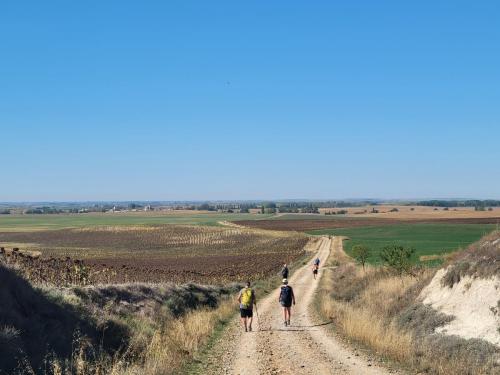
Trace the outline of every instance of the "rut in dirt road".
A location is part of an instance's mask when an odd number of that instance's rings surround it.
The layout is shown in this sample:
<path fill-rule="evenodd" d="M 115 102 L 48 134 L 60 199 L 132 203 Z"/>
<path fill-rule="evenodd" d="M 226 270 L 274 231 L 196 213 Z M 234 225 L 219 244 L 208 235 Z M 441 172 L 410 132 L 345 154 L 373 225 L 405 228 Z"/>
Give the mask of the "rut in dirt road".
<path fill-rule="evenodd" d="M 254 332 L 244 333 L 234 325 L 231 339 L 235 342 L 231 348 L 226 348 L 224 355 L 218 359 L 224 363 L 218 373 L 240 375 L 273 374 L 383 374 L 389 373 L 386 369 L 378 367 L 376 363 L 365 359 L 351 349 L 347 348 L 324 328 L 332 322 L 315 322 L 311 317 L 310 309 L 319 280 L 313 280 L 311 265 L 307 264 L 296 271 L 289 281 L 294 290 L 297 301 L 297 305 L 292 308 L 291 326 L 285 327 L 280 306 L 278 302 L 279 288 L 258 302 L 258 309 L 259 319 L 254 319 Z M 323 237 L 319 243 L 316 256 L 320 258 L 323 265 L 330 254 L 330 246 L 341 245 L 340 239 Z"/>

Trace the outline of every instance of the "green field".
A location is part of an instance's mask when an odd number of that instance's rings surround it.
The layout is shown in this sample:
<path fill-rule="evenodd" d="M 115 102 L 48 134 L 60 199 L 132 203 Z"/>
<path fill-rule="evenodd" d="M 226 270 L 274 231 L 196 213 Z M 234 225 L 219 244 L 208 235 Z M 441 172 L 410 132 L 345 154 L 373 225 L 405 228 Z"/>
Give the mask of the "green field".
<path fill-rule="evenodd" d="M 155 224 L 175 224 L 198 225 L 218 225 L 218 221 L 248 220 L 266 219 L 274 215 L 261 214 L 257 215 L 253 214 L 200 213 L 168 213 L 164 214 L 156 213 L 110 213 L 98 214 L 90 213 L 88 214 L 53 214 L 31 215 L 0 215 L 0 231 L 23 231 L 66 228 L 71 227 L 79 227 L 101 225 L 132 225 Z"/>
<path fill-rule="evenodd" d="M 385 245 L 398 244 L 415 248 L 416 252 L 414 261 L 418 261 L 419 257 L 425 255 L 441 255 L 462 248 L 466 247 L 494 229 L 496 225 L 482 224 L 418 224 L 405 224 L 337 229 L 315 230 L 307 233 L 318 235 L 333 235 L 348 236 L 350 240 L 344 242 L 344 247 L 347 253 L 352 255 L 352 248 L 354 245 L 361 244 L 365 245 L 372 249 L 372 254 L 369 260 L 370 263 L 377 264 L 381 262 L 379 256 L 380 252 Z M 431 264 L 435 264 L 440 262 L 432 261 Z"/>

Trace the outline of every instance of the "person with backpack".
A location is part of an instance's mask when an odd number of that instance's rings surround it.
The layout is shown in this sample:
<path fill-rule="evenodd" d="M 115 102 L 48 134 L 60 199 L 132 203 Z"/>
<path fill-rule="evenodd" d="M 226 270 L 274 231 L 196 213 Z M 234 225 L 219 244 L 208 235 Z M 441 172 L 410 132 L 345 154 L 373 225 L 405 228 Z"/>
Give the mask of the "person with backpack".
<path fill-rule="evenodd" d="M 285 263 L 281 271 L 281 274 L 283 279 L 287 279 L 288 278 L 289 270 L 286 263 Z"/>
<path fill-rule="evenodd" d="M 239 292 L 237 301 L 238 300 L 240 311 L 241 323 L 245 330 L 245 332 L 252 331 L 253 313 L 253 308 L 256 303 L 255 292 L 250 286 L 250 281 L 247 281 L 245 287 Z"/>
<path fill-rule="evenodd" d="M 288 285 L 288 280 L 285 278 L 281 287 L 279 298 L 279 304 L 283 307 L 284 319 L 284 323 L 285 327 L 290 326 L 291 310 L 291 304 L 295 305 L 295 298 L 292 287 Z"/>
<path fill-rule="evenodd" d="M 320 260 L 319 258 L 316 258 L 313 263 L 313 268 L 312 266 L 313 272 L 313 278 L 316 279 L 318 272 L 319 268 Z"/>

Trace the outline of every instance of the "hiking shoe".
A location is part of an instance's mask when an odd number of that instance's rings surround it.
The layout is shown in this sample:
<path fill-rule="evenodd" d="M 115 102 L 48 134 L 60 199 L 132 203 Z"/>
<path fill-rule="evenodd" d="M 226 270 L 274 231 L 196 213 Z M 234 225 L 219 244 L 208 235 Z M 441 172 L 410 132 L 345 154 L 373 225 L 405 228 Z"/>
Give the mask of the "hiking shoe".
<path fill-rule="evenodd" d="M 287 323 L 288 326 L 292 325 L 290 324 L 290 320 L 288 320 Z"/>
<path fill-rule="evenodd" d="M 252 332 L 252 327 L 249 327 L 248 330 L 250 332 Z"/>
<path fill-rule="evenodd" d="M 287 321 L 284 321 L 285 328 L 287 325 Z"/>
<path fill-rule="evenodd" d="M 248 332 L 247 328 L 245 328 L 245 332 Z"/>

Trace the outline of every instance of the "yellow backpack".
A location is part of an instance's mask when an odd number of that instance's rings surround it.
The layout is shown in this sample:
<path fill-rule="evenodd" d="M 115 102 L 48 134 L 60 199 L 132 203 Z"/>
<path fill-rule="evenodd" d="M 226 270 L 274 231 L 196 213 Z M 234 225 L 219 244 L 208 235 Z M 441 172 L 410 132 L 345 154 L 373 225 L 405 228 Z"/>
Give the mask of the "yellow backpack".
<path fill-rule="evenodd" d="M 243 307 L 243 308 L 247 309 L 252 307 L 252 303 L 253 291 L 251 288 L 246 288 L 242 291 L 241 298 L 241 303 Z"/>

